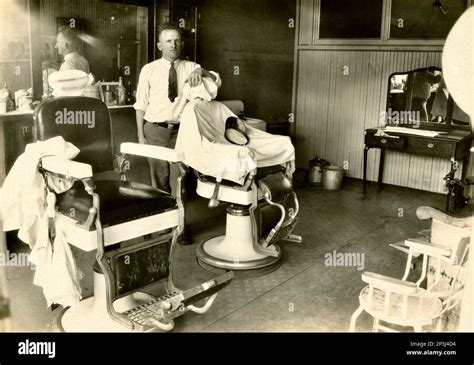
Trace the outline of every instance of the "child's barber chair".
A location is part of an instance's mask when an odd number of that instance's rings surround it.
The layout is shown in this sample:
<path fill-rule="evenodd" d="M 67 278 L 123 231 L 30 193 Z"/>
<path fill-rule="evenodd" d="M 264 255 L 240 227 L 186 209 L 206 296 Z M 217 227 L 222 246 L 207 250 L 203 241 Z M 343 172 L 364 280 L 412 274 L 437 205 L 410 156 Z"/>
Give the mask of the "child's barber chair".
<path fill-rule="evenodd" d="M 180 162 L 184 157 L 174 150 L 155 146 L 127 143 L 121 144 L 121 153 L 165 160 L 179 165 L 181 173 L 179 178 L 176 198 L 167 193 L 143 184 L 120 180 L 94 180 L 93 174 L 113 170 L 113 159 L 110 116 L 107 107 L 98 99 L 83 97 L 62 97 L 48 100 L 39 105 L 35 112 L 36 140 L 45 140 L 59 135 L 82 150 L 75 161 L 63 160 L 53 156 L 41 158 L 40 170 L 46 183 L 49 207 L 55 206 L 56 212 L 54 219 L 66 228 L 68 243 L 87 251 L 98 250 L 94 267 L 94 296 L 81 301 L 77 306 L 63 309 L 56 318 L 55 323 L 59 330 L 74 331 L 98 331 L 103 332 L 124 331 L 173 330 L 174 324 L 173 319 L 189 311 L 204 313 L 211 306 L 219 290 L 229 284 L 233 277 L 232 271 L 185 291 L 174 287 L 172 275 L 173 252 L 178 236 L 183 230 L 184 207 L 181 198 L 181 182 L 186 169 Z M 48 181 L 52 176 L 61 178 L 73 183 L 72 187 L 64 193 L 56 194 L 49 188 Z M 138 291 L 164 280 L 167 292 L 162 296 L 154 297 Z M 55 122 L 57 113 L 68 113 L 68 123 L 59 124 Z M 95 124 L 91 129 L 84 118 L 94 118 Z M 203 300 L 203 306 L 195 306 L 196 302 Z"/>
<path fill-rule="evenodd" d="M 238 276 L 255 276 L 267 274 L 280 266 L 281 252 L 278 242 L 283 240 L 301 243 L 302 237 L 291 234 L 297 222 L 296 218 L 299 208 L 297 197 L 292 188 L 292 183 L 289 177 L 285 174 L 286 168 L 282 165 L 254 169 L 247 176 L 244 184 L 240 185 L 230 181 L 216 179 L 197 172 L 197 193 L 202 197 L 210 199 L 208 204 L 209 208 L 215 208 L 222 202 L 228 203 L 225 235 L 212 238 L 198 245 L 197 254 L 199 264 L 204 268 L 216 272 L 231 268 Z M 236 115 L 243 115 L 243 103 L 227 102 L 223 101 Z"/>

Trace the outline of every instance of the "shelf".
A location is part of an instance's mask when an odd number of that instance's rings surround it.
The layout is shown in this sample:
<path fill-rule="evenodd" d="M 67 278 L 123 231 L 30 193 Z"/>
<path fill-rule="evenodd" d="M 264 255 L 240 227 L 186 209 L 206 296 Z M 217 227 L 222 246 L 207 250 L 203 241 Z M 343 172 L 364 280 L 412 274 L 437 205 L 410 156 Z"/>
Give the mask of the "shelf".
<path fill-rule="evenodd" d="M 23 59 L 17 60 L 13 59 L 9 60 L 4 60 L 0 59 L 0 63 L 13 63 L 26 62 L 30 62 L 30 59 Z"/>

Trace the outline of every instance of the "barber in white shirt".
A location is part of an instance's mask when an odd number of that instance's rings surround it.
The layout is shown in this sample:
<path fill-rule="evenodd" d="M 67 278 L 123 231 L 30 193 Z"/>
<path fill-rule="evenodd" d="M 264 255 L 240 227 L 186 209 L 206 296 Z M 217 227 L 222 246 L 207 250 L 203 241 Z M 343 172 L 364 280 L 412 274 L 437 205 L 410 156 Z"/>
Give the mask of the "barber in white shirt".
<path fill-rule="evenodd" d="M 219 74 L 202 69 L 199 64 L 179 59 L 184 44 L 182 40 L 182 29 L 172 23 L 166 23 L 159 28 L 157 48 L 162 52 L 162 58 L 149 63 L 142 68 L 139 79 L 134 107 L 136 111 L 136 118 L 139 143 L 150 144 L 171 148 L 175 147 L 182 110 L 185 103 L 181 102 L 184 96 L 180 93 L 187 81 L 191 87 L 198 86 L 202 81 L 202 77 L 211 77 L 219 87 L 221 83 Z M 169 180 L 170 170 L 168 162 L 154 159 L 149 159 L 151 170 L 152 185 L 164 191 L 171 192 Z"/>
<path fill-rule="evenodd" d="M 161 58 L 146 65 L 142 68 L 137 89 L 135 108 L 139 143 L 146 143 L 170 148 L 174 148 L 179 127 L 181 110 L 183 103 L 179 103 L 183 97 L 180 93 L 186 82 L 189 82 L 191 87 L 200 85 L 202 77 L 210 77 L 220 86 L 221 82 L 218 74 L 203 69 L 196 63 L 179 59 L 183 46 L 181 30 L 176 24 L 168 23 L 161 27 L 158 35 L 159 39 L 157 45 L 162 54 Z M 170 193 L 171 191 L 169 180 L 169 165 L 166 161 L 150 160 L 152 167 L 152 185 Z M 175 72 L 171 69 L 172 63 Z"/>

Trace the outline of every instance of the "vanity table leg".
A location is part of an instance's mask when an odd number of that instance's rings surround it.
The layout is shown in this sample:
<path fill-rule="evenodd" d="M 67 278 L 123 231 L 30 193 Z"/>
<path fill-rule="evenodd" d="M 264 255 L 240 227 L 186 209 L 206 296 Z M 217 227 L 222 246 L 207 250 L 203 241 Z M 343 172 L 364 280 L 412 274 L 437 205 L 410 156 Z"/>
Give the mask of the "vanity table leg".
<path fill-rule="evenodd" d="M 364 147 L 364 153 L 363 172 L 363 198 L 366 198 L 367 186 L 367 164 L 368 152 L 369 148 L 368 147 Z"/>
<path fill-rule="evenodd" d="M 383 173 L 384 169 L 385 153 L 385 149 L 383 148 L 381 148 L 380 158 L 378 176 L 378 192 L 381 192 L 383 187 Z"/>

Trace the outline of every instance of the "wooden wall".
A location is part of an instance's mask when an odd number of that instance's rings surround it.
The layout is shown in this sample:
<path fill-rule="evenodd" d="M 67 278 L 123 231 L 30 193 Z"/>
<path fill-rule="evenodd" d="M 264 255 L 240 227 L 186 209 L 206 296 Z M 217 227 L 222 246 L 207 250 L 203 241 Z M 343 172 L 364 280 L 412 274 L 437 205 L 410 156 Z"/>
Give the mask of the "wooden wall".
<path fill-rule="evenodd" d="M 295 122 L 293 129 L 297 154 L 297 166 L 308 169 L 308 162 L 317 155 L 341 166 L 348 164 L 347 176 L 362 179 L 363 169 L 364 129 L 378 125 L 380 114 L 386 108 L 386 94 L 388 78 L 392 72 L 409 70 L 420 67 L 433 66 L 441 67 L 441 58 L 442 46 L 425 47 L 420 46 L 390 46 L 362 44 L 358 46 L 338 44 L 319 44 L 315 39 L 317 20 L 314 0 L 301 0 L 299 10 L 299 27 L 297 36 L 294 98 Z M 386 155 L 384 182 L 396 185 L 436 192 L 444 192 L 443 178 L 450 168 L 449 160 L 411 155 L 389 151 Z M 369 153 L 368 180 L 377 181 L 379 150 L 371 150 Z M 348 75 L 342 74 L 345 66 L 349 67 Z"/>
<path fill-rule="evenodd" d="M 219 98 L 228 99 L 242 99 L 245 103 L 246 115 L 263 119 L 268 123 L 286 122 L 291 111 L 292 80 L 293 76 L 295 26 L 291 27 L 290 19 L 296 19 L 296 1 L 252 0 L 202 0 L 197 4 L 200 15 L 198 30 L 198 61 L 205 67 L 219 72 L 223 80 L 223 85 L 219 92 Z M 238 66 L 238 75 L 235 71 Z"/>

